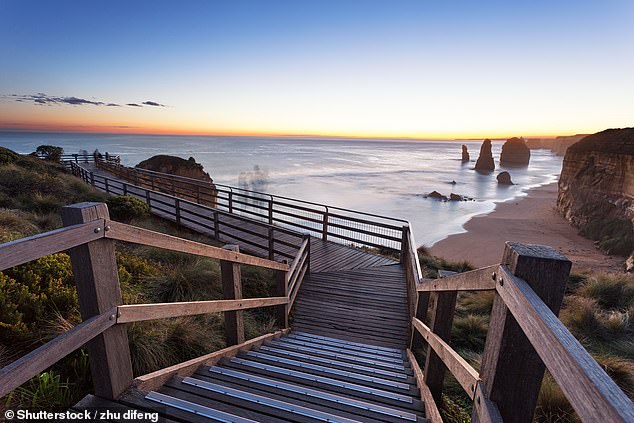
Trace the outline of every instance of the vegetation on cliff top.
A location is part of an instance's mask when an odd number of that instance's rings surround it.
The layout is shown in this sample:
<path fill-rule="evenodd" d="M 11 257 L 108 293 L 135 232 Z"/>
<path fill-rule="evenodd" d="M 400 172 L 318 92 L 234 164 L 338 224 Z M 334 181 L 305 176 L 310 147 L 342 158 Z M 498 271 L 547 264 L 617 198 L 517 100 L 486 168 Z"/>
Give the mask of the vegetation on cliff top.
<path fill-rule="evenodd" d="M 208 243 L 209 239 L 194 233 L 177 229 L 170 223 L 148 216 L 145 204 L 140 204 L 129 197 L 108 197 L 65 172 L 59 164 L 29 156 L 23 156 L 3 148 L 0 152 L 0 244 L 60 227 L 59 208 L 64 205 L 85 201 L 107 202 L 111 207 L 111 218 L 126 220 L 137 226 Z M 70 258 L 65 252 L 45 257 L 0 273 L 0 368 L 81 322 Z M 222 299 L 218 261 L 147 247 L 118 243 L 116 255 L 124 303 L 129 304 L 189 300 Z M 133 323 L 127 327 L 135 375 L 141 375 L 224 347 L 224 326 L 222 314 Z M 69 356 L 1 400 L 0 406 L 58 410 L 67 408 L 92 391 L 88 352 L 83 349 Z M 274 274 L 245 265 L 243 272 L 244 297 L 271 296 L 275 282 Z M 273 330 L 275 325 L 268 309 L 245 312 L 245 335 L 251 338 Z"/>

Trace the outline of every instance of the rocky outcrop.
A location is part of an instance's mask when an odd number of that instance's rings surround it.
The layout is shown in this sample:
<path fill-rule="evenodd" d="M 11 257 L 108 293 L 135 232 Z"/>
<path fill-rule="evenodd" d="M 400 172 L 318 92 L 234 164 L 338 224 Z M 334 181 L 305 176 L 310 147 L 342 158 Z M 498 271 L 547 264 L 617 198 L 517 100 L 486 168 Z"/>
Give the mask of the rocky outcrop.
<path fill-rule="evenodd" d="M 474 198 L 453 193 L 450 193 L 449 197 L 440 193 L 437 191 L 433 191 L 423 197 L 426 198 L 430 198 L 445 202 L 448 201 L 472 201 Z"/>
<path fill-rule="evenodd" d="M 490 139 L 485 139 L 482 145 L 480 150 L 480 154 L 477 160 L 475 167 L 476 170 L 484 172 L 490 172 L 495 169 L 495 165 L 492 154 L 492 147 Z"/>
<path fill-rule="evenodd" d="M 506 171 L 504 171 L 499 174 L 498 173 L 497 180 L 498 184 L 503 185 L 515 185 L 512 181 L 510 173 Z"/>
<path fill-rule="evenodd" d="M 558 209 L 568 220 L 581 229 L 581 233 L 592 239 L 596 239 L 598 247 L 611 254 L 629 255 L 634 248 L 634 127 L 624 129 L 610 129 L 586 137 L 569 147 L 566 152 L 559 182 L 559 190 L 557 204 Z"/>
<path fill-rule="evenodd" d="M 139 163 L 136 168 L 174 175 L 202 181 L 207 184 L 200 184 L 197 188 L 195 181 L 189 182 L 184 181 L 181 186 L 177 186 L 176 195 L 180 197 L 191 199 L 194 195 L 201 204 L 213 206 L 217 206 L 217 191 L 212 179 L 199 162 L 198 164 L 192 156 L 187 160 L 178 157 L 167 155 L 158 155 L 150 158 Z M 152 188 L 172 194 L 174 189 L 173 185 L 167 181 L 163 181 L 159 178 L 155 178 Z M 189 196 L 185 195 L 185 191 L 189 192 Z"/>
<path fill-rule="evenodd" d="M 470 157 L 467 146 L 466 145 L 462 145 L 462 157 L 461 159 L 464 164 L 464 162 L 468 162 L 470 161 Z"/>
<path fill-rule="evenodd" d="M 212 178 L 204 170 L 203 166 L 195 161 L 195 160 L 192 156 L 187 160 L 175 156 L 163 155 L 158 155 L 150 158 L 139 163 L 136 167 L 157 172 L 166 173 L 209 182 L 213 182 Z"/>
<path fill-rule="evenodd" d="M 503 144 L 500 159 L 500 166 L 528 166 L 530 159 L 530 150 L 522 138 L 513 137 L 509 139 Z"/>

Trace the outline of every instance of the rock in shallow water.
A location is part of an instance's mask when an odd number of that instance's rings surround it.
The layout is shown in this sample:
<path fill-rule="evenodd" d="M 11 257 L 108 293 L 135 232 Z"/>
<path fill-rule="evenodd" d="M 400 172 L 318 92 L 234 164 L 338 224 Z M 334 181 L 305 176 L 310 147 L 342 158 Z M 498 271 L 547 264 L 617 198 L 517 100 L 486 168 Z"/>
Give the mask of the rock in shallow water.
<path fill-rule="evenodd" d="M 499 174 L 498 174 L 497 178 L 498 184 L 503 185 L 514 185 L 514 184 L 511 179 L 511 174 L 510 176 L 509 172 L 504 171 Z"/>

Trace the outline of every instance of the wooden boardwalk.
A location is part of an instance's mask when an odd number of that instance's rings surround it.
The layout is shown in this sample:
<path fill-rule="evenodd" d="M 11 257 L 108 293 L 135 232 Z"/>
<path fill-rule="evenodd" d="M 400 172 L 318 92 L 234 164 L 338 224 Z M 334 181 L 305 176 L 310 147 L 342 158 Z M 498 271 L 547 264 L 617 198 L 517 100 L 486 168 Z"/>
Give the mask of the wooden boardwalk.
<path fill-rule="evenodd" d="M 409 341 L 407 336 L 409 316 L 404 274 L 400 264 L 353 270 L 311 273 L 302 285 L 293 314 L 293 328 L 325 336 L 329 336 L 363 343 L 404 349 Z"/>

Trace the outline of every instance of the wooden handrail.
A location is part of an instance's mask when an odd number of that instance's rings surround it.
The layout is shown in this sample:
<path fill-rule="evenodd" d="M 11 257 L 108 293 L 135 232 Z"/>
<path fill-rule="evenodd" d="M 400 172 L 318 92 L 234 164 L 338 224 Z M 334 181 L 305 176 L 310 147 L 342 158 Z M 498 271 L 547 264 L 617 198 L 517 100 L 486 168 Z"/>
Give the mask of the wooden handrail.
<path fill-rule="evenodd" d="M 117 307 L 117 323 L 127 323 L 150 320 L 215 313 L 250 309 L 254 308 L 280 305 L 289 303 L 289 297 L 269 297 L 265 298 L 240 299 L 236 300 L 220 300 L 198 301 L 167 303 L 143 304 L 125 305 Z"/>
<path fill-rule="evenodd" d="M 6 243 L 0 245 L 0 271 L 34 260 L 72 248 L 103 237 L 104 235 L 104 219 L 71 226 L 20 239 Z"/>
<path fill-rule="evenodd" d="M 501 273 L 496 284 L 497 291 L 541 358 L 555 380 L 559 385 L 572 406 L 583 421 L 589 421 L 634 422 L 634 405 L 609 376 L 604 371 L 550 309 L 523 279 L 516 277 L 504 266 L 500 266 Z"/>
<path fill-rule="evenodd" d="M 251 265 L 269 269 L 284 271 L 288 271 L 289 267 L 287 264 L 277 262 L 241 253 L 235 252 L 185 239 L 113 221 L 109 221 L 105 223 L 109 228 L 105 233 L 107 238 L 181 252 L 247 265 Z"/>
<path fill-rule="evenodd" d="M 0 398 L 4 396 L 30 379 L 54 364 L 112 326 L 116 324 L 116 308 L 84 321 L 71 329 L 1 369 L 0 370 Z"/>
<path fill-rule="evenodd" d="M 295 258 L 291 264 L 289 268 L 289 273 L 293 274 L 295 272 L 295 268 L 297 267 L 299 262 L 302 258 L 304 254 L 304 251 L 308 248 L 308 244 L 310 241 L 309 239 L 305 239 L 302 243 L 299 250 L 298 251 Z"/>
<path fill-rule="evenodd" d="M 423 322 L 416 318 L 412 318 L 412 325 L 423 337 L 440 358 L 468 395 L 473 400 L 475 392 L 475 386 L 479 379 L 479 373 L 470 365 L 454 350 L 442 339 L 434 333 Z"/>
<path fill-rule="evenodd" d="M 499 265 L 494 265 L 462 273 L 458 273 L 442 278 L 425 280 L 417 284 L 416 288 L 418 292 L 438 292 L 447 291 L 494 290 L 496 283 L 492 278 L 492 274 L 499 270 Z"/>

